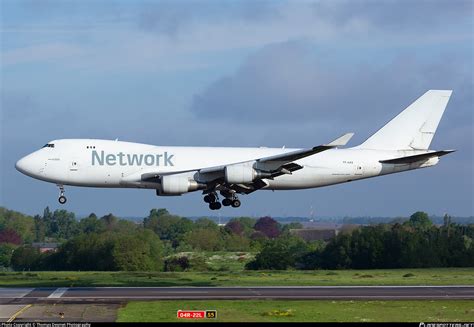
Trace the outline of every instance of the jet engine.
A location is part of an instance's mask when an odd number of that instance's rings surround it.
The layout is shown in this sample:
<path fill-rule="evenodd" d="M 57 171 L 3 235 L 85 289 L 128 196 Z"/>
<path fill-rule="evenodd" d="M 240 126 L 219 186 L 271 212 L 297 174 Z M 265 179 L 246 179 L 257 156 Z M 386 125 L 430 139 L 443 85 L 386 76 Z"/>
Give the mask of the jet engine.
<path fill-rule="evenodd" d="M 263 172 L 255 169 L 249 164 L 237 164 L 235 165 L 229 165 L 225 167 L 225 182 L 232 184 L 241 184 L 250 183 L 260 178 L 266 178 L 271 177 L 271 174 L 267 172 Z"/>
<path fill-rule="evenodd" d="M 184 193 L 190 192 L 206 188 L 206 185 L 199 183 L 191 178 L 187 176 L 173 175 L 166 175 L 160 177 L 161 185 L 160 190 L 157 190 L 158 195 L 180 195 Z"/>

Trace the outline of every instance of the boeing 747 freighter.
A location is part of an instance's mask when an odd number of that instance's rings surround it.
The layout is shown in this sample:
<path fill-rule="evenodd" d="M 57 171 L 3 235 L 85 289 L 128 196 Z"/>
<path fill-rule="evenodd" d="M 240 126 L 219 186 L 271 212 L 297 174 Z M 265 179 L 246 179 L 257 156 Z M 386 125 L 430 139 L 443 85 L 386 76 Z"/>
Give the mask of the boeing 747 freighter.
<path fill-rule="evenodd" d="M 158 146 L 110 140 L 84 139 L 61 139 L 48 142 L 44 147 L 20 159 L 16 164 L 16 169 L 28 176 L 58 185 L 60 191 L 59 202 L 65 204 L 64 185 L 94 187 L 121 188 L 142 188 L 155 190 L 158 196 L 175 196 L 201 190 L 205 201 L 213 211 L 225 206 L 239 207 L 241 203 L 237 195 L 250 193 L 260 190 L 288 190 L 320 187 L 437 165 L 440 157 L 455 150 L 436 151 L 428 149 L 453 91 L 447 90 L 429 90 L 359 146 L 342 149 L 354 134 L 348 133 L 328 143 L 305 149 L 273 148 L 197 147 Z"/>

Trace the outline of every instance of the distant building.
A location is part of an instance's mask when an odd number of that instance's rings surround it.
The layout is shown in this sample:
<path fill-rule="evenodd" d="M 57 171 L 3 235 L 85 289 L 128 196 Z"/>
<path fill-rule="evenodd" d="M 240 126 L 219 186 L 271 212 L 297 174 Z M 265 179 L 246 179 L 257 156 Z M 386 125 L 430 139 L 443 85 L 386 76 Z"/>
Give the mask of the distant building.
<path fill-rule="evenodd" d="M 38 248 L 41 253 L 48 252 L 56 252 L 59 246 L 59 243 L 32 243 L 32 247 L 34 248 Z"/>
<path fill-rule="evenodd" d="M 302 238 L 306 241 L 310 241 L 319 240 L 327 241 L 333 238 L 338 235 L 338 230 L 334 229 L 315 229 L 307 228 L 305 229 L 291 229 L 290 232 L 293 235 L 298 236 Z"/>

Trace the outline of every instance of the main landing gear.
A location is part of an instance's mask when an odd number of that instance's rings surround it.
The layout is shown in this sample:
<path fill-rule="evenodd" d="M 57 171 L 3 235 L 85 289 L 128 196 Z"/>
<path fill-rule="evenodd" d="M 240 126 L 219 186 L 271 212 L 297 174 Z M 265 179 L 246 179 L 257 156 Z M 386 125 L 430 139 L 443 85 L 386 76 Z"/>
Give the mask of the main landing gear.
<path fill-rule="evenodd" d="M 64 186 L 62 185 L 58 185 L 58 186 L 60 190 L 60 195 L 58 199 L 59 203 L 61 204 L 65 204 L 67 202 L 67 198 L 64 195 Z"/>
<path fill-rule="evenodd" d="M 231 206 L 235 208 L 236 208 L 240 207 L 241 203 L 241 202 L 237 197 L 235 194 L 224 194 L 222 195 L 226 197 L 222 200 L 222 205 L 219 201 L 219 198 L 216 192 L 212 192 L 204 196 L 204 202 L 208 203 L 211 210 L 219 210 L 222 206 Z"/>
<path fill-rule="evenodd" d="M 204 196 L 204 202 L 208 203 L 211 210 L 217 210 L 221 208 L 222 206 L 220 202 L 219 201 L 217 193 L 213 192 Z"/>

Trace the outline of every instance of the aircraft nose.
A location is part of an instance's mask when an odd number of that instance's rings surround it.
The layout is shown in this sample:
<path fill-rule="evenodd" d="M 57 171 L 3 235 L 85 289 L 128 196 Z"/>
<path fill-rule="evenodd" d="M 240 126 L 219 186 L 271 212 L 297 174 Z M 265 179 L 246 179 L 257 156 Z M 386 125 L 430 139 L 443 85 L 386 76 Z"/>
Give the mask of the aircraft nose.
<path fill-rule="evenodd" d="M 16 162 L 15 167 L 18 171 L 24 174 L 29 176 L 33 176 L 36 175 L 35 166 L 37 166 L 34 159 L 32 154 L 31 154 L 22 158 Z"/>
<path fill-rule="evenodd" d="M 27 163 L 27 159 L 28 158 L 24 157 L 22 158 L 16 162 L 15 167 L 19 172 L 26 174 L 28 164 Z"/>

